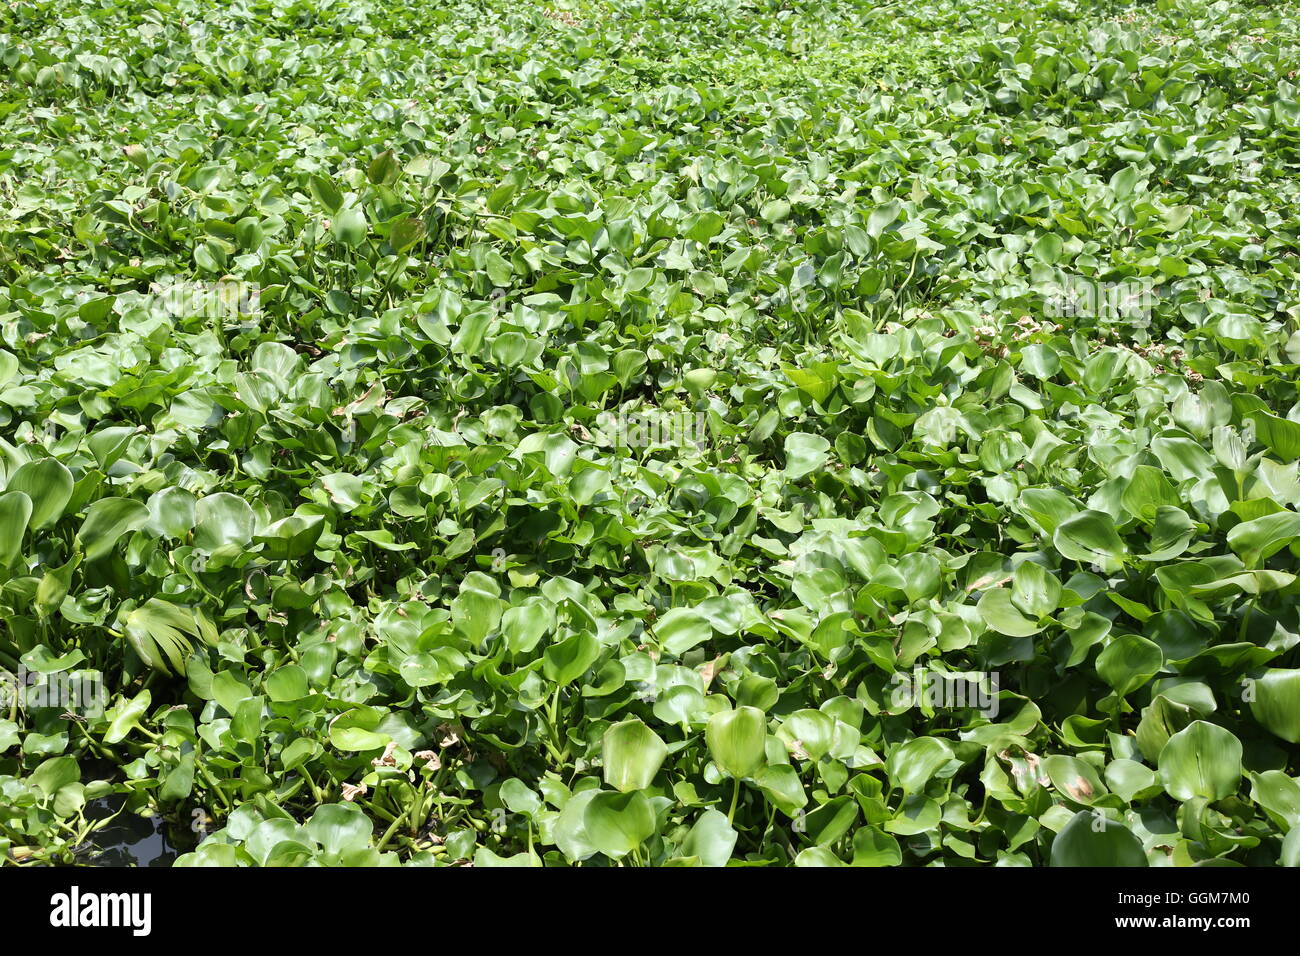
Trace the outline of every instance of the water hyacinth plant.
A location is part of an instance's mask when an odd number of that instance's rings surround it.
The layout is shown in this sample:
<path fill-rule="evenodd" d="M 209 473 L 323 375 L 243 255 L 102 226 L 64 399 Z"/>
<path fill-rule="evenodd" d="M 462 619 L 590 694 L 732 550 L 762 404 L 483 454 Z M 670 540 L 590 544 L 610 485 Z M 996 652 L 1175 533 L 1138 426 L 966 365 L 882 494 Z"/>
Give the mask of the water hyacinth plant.
<path fill-rule="evenodd" d="M 0 858 L 12 865 L 103 862 L 97 835 L 114 814 L 156 818 L 185 866 L 1288 866 L 1300 863 L 1300 178 L 1300 6 L 1290 0 L 935 0 L 879 6 L 848 0 L 388 0 L 163 0 L 155 4 L 21 0 L 0 8 L 0 800 Z"/>

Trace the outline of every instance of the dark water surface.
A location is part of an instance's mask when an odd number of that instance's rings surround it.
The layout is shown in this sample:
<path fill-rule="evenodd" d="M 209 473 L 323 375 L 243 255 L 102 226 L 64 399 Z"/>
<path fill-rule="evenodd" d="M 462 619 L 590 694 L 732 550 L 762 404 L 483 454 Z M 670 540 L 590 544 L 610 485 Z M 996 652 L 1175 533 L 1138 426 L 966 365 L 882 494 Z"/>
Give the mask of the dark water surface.
<path fill-rule="evenodd" d="M 172 841 L 175 836 L 160 817 L 142 817 L 128 811 L 120 814 L 110 823 L 91 834 L 84 861 L 90 865 L 110 867 L 169 867 L 180 853 L 188 852 L 189 846 L 175 846 Z M 90 801 L 84 814 L 87 820 L 100 820 L 112 816 L 124 803 L 120 795 Z"/>

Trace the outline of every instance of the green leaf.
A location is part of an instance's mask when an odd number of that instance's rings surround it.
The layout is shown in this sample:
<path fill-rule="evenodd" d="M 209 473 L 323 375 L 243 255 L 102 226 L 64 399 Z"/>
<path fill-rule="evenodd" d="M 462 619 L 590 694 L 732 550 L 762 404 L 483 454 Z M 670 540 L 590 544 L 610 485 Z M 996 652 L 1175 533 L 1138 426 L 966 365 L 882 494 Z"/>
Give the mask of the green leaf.
<path fill-rule="evenodd" d="M 587 802 L 583 816 L 583 826 L 587 837 L 596 850 L 614 859 L 619 859 L 636 849 L 656 832 L 656 820 L 653 808 L 647 797 L 640 790 L 627 793 L 598 792 Z"/>
<path fill-rule="evenodd" d="M 366 172 L 367 178 L 372 184 L 387 185 L 396 180 L 401 170 L 393 150 L 389 149 L 380 153 L 368 164 Z"/>
<path fill-rule="evenodd" d="M 1240 555 L 1248 568 L 1256 568 L 1265 560 L 1300 537 L 1300 514 L 1292 512 L 1280 512 L 1237 524 L 1227 534 L 1228 544 Z"/>
<path fill-rule="evenodd" d="M 723 773 L 735 778 L 751 777 L 765 763 L 766 729 L 766 718 L 763 712 L 754 707 L 742 706 L 732 710 L 721 711 L 712 715 L 706 726 L 706 742 L 713 759 Z"/>
<path fill-rule="evenodd" d="M 1251 712 L 1257 722 L 1276 736 L 1293 744 L 1300 743 L 1300 669 L 1285 669 L 1271 668 L 1261 677 L 1252 681 L 1250 688 L 1254 698 L 1250 704 Z"/>
<path fill-rule="evenodd" d="M 586 632 L 578 632 L 561 642 L 547 648 L 543 656 L 543 672 L 547 679 L 561 686 L 566 686 L 585 674 L 600 655 L 601 647 L 595 637 Z"/>
<path fill-rule="evenodd" d="M 908 795 L 922 791 L 935 774 L 954 758 L 954 753 L 950 745 L 944 740 L 929 736 L 920 736 L 894 747 L 889 752 L 886 762 L 886 772 L 892 781 Z"/>
<path fill-rule="evenodd" d="M 1300 459 L 1300 423 L 1275 416 L 1261 410 L 1253 412 L 1250 417 L 1255 426 L 1257 438 L 1273 452 L 1281 461 L 1288 462 Z"/>
<path fill-rule="evenodd" d="M 686 219 L 683 224 L 683 235 L 700 243 L 706 243 L 720 233 L 725 225 L 725 220 L 715 212 L 708 211 L 693 214 Z"/>
<path fill-rule="evenodd" d="M 358 207 L 353 206 L 338 211 L 332 223 L 331 228 L 334 237 L 344 246 L 355 249 L 364 241 L 368 233 L 368 223 L 364 211 Z"/>
<path fill-rule="evenodd" d="M 373 824 L 360 807 L 350 803 L 337 804 L 325 804 L 317 807 L 305 825 L 305 830 L 325 852 L 338 855 L 368 847 L 373 834 Z"/>
<path fill-rule="evenodd" d="M 1126 551 L 1123 541 L 1116 532 L 1112 519 L 1101 511 L 1085 510 L 1064 521 L 1057 527 L 1053 537 L 1053 543 L 1062 556 L 1086 564 L 1097 564 L 1106 571 L 1114 571 L 1122 568 Z"/>
<path fill-rule="evenodd" d="M 1158 763 L 1160 780 L 1168 794 L 1178 800 L 1191 800 L 1200 796 L 1209 801 L 1220 800 L 1235 793 L 1242 775 L 1242 744 L 1232 733 L 1217 725 L 1197 719 L 1171 737 L 1160 752 Z"/>
<path fill-rule="evenodd" d="M 319 515 L 304 515 L 294 514 L 271 523 L 262 531 L 255 534 L 253 540 L 263 546 L 262 553 L 269 560 L 292 560 L 311 553 L 324 530 L 324 517 Z M 212 532 L 216 538 L 214 526 L 205 531 L 205 536 Z M 241 532 L 244 525 L 239 524 Z"/>
<path fill-rule="evenodd" d="M 128 614 L 124 623 L 125 636 L 133 649 L 148 666 L 164 673 L 184 674 L 187 658 L 194 649 L 189 637 L 204 637 L 204 625 L 190 609 L 182 608 L 158 598 L 152 598 Z"/>
<path fill-rule="evenodd" d="M 788 817 L 795 818 L 808 802 L 807 794 L 797 772 L 793 767 L 787 764 L 776 764 L 762 767 L 753 776 L 754 781 L 769 802 Z"/>
<path fill-rule="evenodd" d="M 266 694 L 274 701 L 292 701 L 302 699 L 308 695 L 309 687 L 306 672 L 298 664 L 287 664 L 278 668 L 267 676 L 265 683 Z"/>
<path fill-rule="evenodd" d="M 1134 470 L 1124 490 L 1121 500 L 1124 507 L 1131 515 L 1147 522 L 1153 521 L 1157 511 L 1161 506 L 1176 507 L 1181 503 L 1176 490 L 1162 470 L 1148 465 L 1139 465 Z"/>
<path fill-rule="evenodd" d="M 322 175 L 315 175 L 310 178 L 310 189 L 313 196 L 331 213 L 337 213 L 343 203 L 343 196 L 330 178 Z"/>
<path fill-rule="evenodd" d="M 329 738 L 332 745 L 340 750 L 361 752 L 366 751 L 378 750 L 385 747 L 391 739 L 389 735 L 373 730 L 355 726 L 343 726 L 336 724 L 330 727 Z"/>
<path fill-rule="evenodd" d="M 1031 251 L 1038 260 L 1049 265 L 1058 262 L 1062 256 L 1063 244 L 1061 238 L 1054 234 L 1049 233 L 1041 236 L 1032 244 Z"/>
<path fill-rule="evenodd" d="M 628 792 L 649 787 L 668 753 L 668 749 L 664 741 L 640 720 L 634 718 L 611 725 L 602 736 L 602 763 L 605 782 L 620 792 Z"/>
<path fill-rule="evenodd" d="M 1053 839 L 1049 864 L 1054 867 L 1143 867 L 1149 865 L 1141 843 L 1125 825 L 1087 810 L 1077 812 Z"/>
<path fill-rule="evenodd" d="M 829 458 L 830 442 L 818 435 L 803 433 L 794 433 L 787 436 L 785 442 L 786 465 L 784 474 L 791 480 L 797 480 L 822 469 Z"/>
<path fill-rule="evenodd" d="M 728 821 L 726 815 L 715 809 L 707 809 L 701 814 L 692 827 L 683 843 L 681 851 L 684 856 L 698 858 L 704 867 L 724 867 L 731 857 L 738 839 L 738 833 Z"/>
<path fill-rule="evenodd" d="M 152 701 L 151 692 L 146 688 L 129 700 L 120 699 L 112 706 L 106 715 L 109 723 L 103 737 L 103 742 L 108 745 L 115 745 L 124 740 L 132 730 L 139 726 Z"/>
<path fill-rule="evenodd" d="M 997 632 L 1009 636 L 1026 637 L 1037 633 L 1043 629 L 1038 623 L 1024 616 L 1012 601 L 1012 592 L 1004 587 L 983 592 L 977 604 L 978 613 L 988 627 Z"/>
<path fill-rule="evenodd" d="M 87 510 L 85 519 L 77 536 L 81 543 L 87 560 L 95 560 L 108 554 L 121 536 L 144 526 L 149 518 L 148 509 L 140 502 L 128 498 L 110 497 L 95 501 Z"/>
<path fill-rule="evenodd" d="M 33 512 L 32 501 L 25 493 L 18 491 L 8 491 L 0 495 L 0 567 L 12 567 L 21 554 L 23 540 Z"/>
<path fill-rule="evenodd" d="M 1035 562 L 1023 560 L 1017 567 L 1013 577 L 1012 588 L 1012 600 L 1015 605 L 1024 611 L 1027 616 L 1036 621 L 1054 612 L 1059 605 L 1062 588 L 1059 582 L 1051 572 Z"/>
<path fill-rule="evenodd" d="M 226 545 L 245 546 L 252 542 L 256 519 L 250 506 L 243 498 L 230 493 L 221 492 L 206 496 L 197 501 L 195 514 L 194 543 L 196 547 L 211 552 Z"/>
<path fill-rule="evenodd" d="M 11 476 L 5 493 L 23 492 L 31 499 L 32 507 L 30 526 L 33 530 L 39 530 L 54 524 L 63 513 L 72 495 L 74 484 L 71 472 L 60 462 L 49 457 L 25 463 Z"/>
<path fill-rule="evenodd" d="M 393 224 L 389 234 L 390 243 L 395 251 L 402 252 L 412 247 L 426 237 L 426 227 L 423 221 L 417 219 L 407 218 Z"/>
<path fill-rule="evenodd" d="M 1164 655 L 1159 645 L 1136 635 L 1124 635 L 1114 639 L 1097 658 L 1097 674 L 1110 685 L 1119 696 L 1123 697 L 1147 683 L 1164 666 Z"/>
<path fill-rule="evenodd" d="M 1095 769 L 1081 759 L 1061 754 L 1052 754 L 1043 761 L 1043 768 L 1057 792 L 1075 803 L 1090 805 L 1105 795 L 1106 791 Z"/>
<path fill-rule="evenodd" d="M 661 644 L 668 653 L 678 656 L 706 641 L 712 636 L 712 627 L 707 618 L 697 610 L 686 608 L 670 608 L 655 625 L 654 632 Z"/>
<path fill-rule="evenodd" d="M 809 393 L 816 402 L 824 403 L 836 387 L 839 378 L 838 371 L 839 366 L 835 363 L 817 363 L 807 368 L 784 367 L 783 372 L 795 385 Z"/>
<path fill-rule="evenodd" d="M 47 800 L 54 797 L 62 788 L 80 780 L 80 769 L 76 759 L 68 754 L 44 760 L 31 774 L 28 781 L 40 791 Z"/>
<path fill-rule="evenodd" d="M 854 853 L 851 865 L 861 867 L 890 867 L 899 865 L 902 861 L 902 853 L 897 838 L 874 827 L 863 826 L 854 833 L 853 848 Z"/>

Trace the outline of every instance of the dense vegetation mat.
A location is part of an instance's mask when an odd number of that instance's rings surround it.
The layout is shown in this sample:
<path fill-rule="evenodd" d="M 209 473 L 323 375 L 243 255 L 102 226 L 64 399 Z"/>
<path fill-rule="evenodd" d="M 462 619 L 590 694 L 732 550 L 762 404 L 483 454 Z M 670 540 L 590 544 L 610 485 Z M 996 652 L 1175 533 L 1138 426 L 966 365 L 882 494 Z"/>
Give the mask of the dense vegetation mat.
<path fill-rule="evenodd" d="M 1292 3 L 935 0 L 882 6 L 829 0 L 661 0 L 606 2 L 19 1 L 0 15 L 0 687 L 0 850 L 11 863 L 94 860 L 95 807 L 165 817 L 189 864 L 1292 865 L 1300 861 L 1300 473 L 1298 221 L 1300 10 Z"/>

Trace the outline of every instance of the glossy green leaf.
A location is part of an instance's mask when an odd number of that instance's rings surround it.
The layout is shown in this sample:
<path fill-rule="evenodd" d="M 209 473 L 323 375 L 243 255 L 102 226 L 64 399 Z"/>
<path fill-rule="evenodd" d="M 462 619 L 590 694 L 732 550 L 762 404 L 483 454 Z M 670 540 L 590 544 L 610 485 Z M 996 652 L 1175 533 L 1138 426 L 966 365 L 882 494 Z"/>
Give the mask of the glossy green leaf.
<path fill-rule="evenodd" d="M 604 781 L 618 791 L 627 792 L 649 787 L 667 755 L 668 749 L 663 740 L 640 720 L 632 719 L 612 725 L 603 735 L 601 747 Z"/>
<path fill-rule="evenodd" d="M 765 763 L 766 721 L 764 713 L 755 707 L 743 706 L 732 710 L 720 711 L 709 718 L 705 735 L 710 754 L 721 770 L 728 775 L 737 778 L 752 776 Z"/>
<path fill-rule="evenodd" d="M 1231 732 L 1215 724 L 1197 719 L 1168 739 L 1159 755 L 1159 773 L 1162 784 L 1169 795 L 1179 800 L 1191 800 L 1198 797 L 1211 801 L 1223 799 L 1236 791 L 1242 775 L 1242 744 Z"/>

